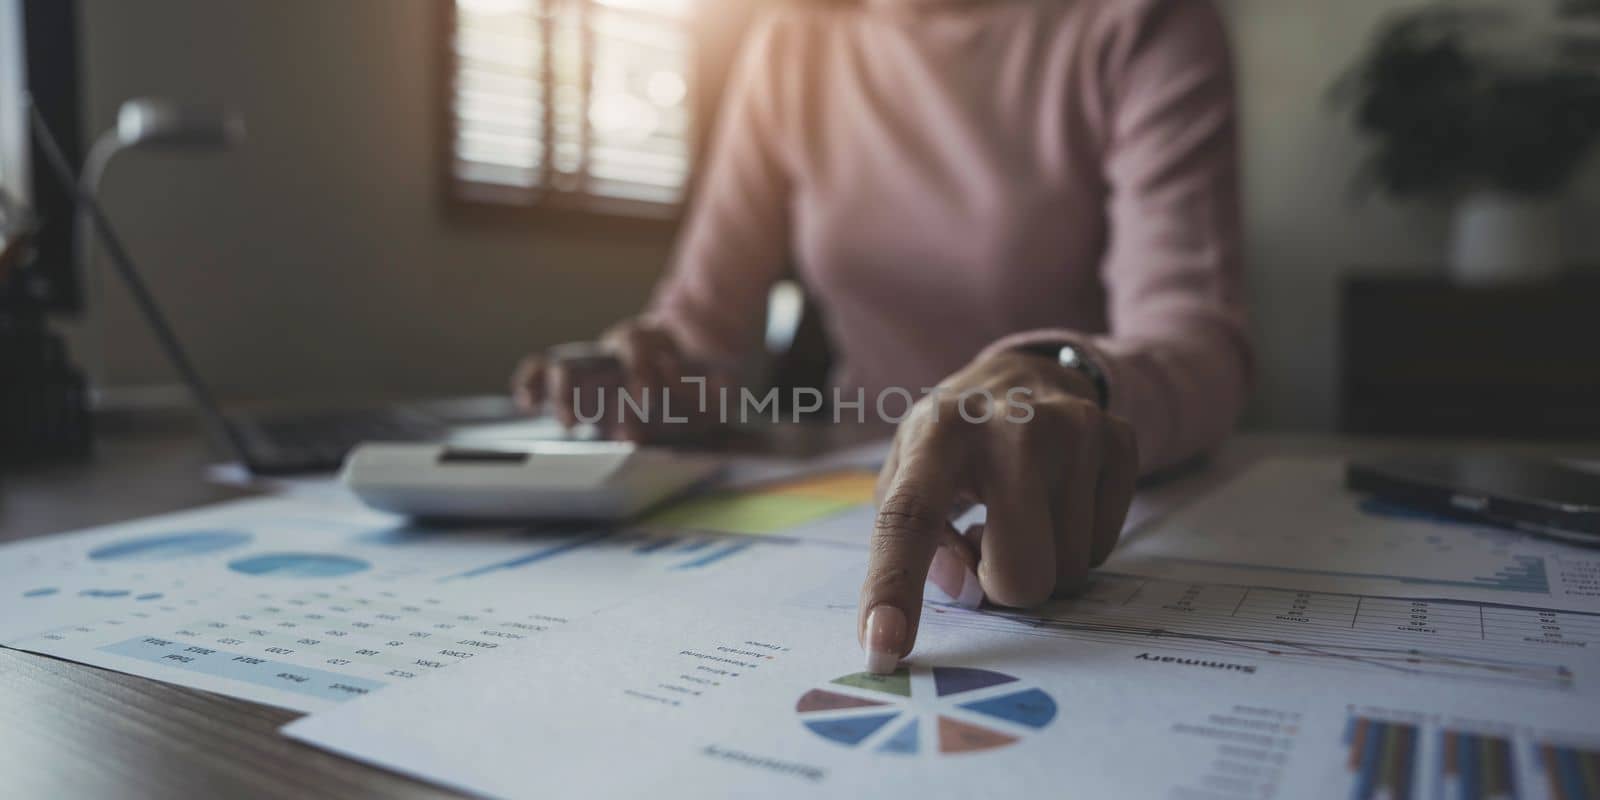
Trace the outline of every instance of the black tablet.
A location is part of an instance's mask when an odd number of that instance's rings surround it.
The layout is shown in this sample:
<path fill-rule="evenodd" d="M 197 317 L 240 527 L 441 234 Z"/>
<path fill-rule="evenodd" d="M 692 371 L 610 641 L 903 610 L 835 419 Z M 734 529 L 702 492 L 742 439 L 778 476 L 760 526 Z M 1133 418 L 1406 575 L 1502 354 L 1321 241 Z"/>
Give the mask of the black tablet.
<path fill-rule="evenodd" d="M 1426 510 L 1475 519 L 1589 546 L 1600 546 L 1600 474 L 1555 461 L 1486 454 L 1440 456 L 1410 456 L 1349 463 L 1346 472 L 1346 487 Z"/>

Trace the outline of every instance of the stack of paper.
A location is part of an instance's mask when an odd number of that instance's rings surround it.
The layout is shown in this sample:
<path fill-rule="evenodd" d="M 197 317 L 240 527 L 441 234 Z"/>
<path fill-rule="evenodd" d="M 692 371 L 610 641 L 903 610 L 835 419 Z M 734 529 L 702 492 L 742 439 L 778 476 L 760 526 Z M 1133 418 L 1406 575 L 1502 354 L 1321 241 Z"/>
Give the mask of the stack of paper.
<path fill-rule="evenodd" d="M 861 674 L 855 608 L 871 521 L 871 472 L 845 470 L 721 493 L 666 510 L 633 529 L 439 531 L 413 528 L 383 515 L 290 499 L 250 501 L 0 548 L 5 638 L 14 646 L 315 713 L 286 729 L 291 737 L 470 793 L 512 796 L 821 796 L 1356 797 L 1588 797 L 1600 774 L 1600 557 L 1494 530 L 1424 518 L 1344 493 L 1333 462 L 1267 462 L 1221 491 L 1134 534 L 1083 596 L 1024 613 L 928 606 L 914 657 L 894 676 Z"/>

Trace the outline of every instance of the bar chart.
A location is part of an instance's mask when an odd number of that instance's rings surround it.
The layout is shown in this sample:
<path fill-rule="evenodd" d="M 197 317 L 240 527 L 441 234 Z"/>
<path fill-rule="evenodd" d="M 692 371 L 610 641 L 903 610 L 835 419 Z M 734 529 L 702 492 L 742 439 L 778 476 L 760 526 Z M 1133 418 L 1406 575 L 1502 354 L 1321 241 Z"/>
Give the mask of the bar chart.
<path fill-rule="evenodd" d="M 1351 717 L 1347 724 L 1343 740 L 1347 748 L 1346 768 L 1354 778 L 1350 800 L 1408 800 L 1413 797 L 1416 780 L 1416 759 L 1419 729 L 1414 724 L 1361 717 Z"/>

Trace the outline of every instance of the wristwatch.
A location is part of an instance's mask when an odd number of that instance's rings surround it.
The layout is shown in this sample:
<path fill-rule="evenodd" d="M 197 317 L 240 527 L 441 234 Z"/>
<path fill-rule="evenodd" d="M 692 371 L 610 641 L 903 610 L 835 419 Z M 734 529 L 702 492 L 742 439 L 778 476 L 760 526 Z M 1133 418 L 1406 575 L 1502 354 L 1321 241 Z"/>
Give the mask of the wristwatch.
<path fill-rule="evenodd" d="M 1054 360 L 1062 367 L 1074 370 L 1088 377 L 1095 387 L 1098 404 L 1102 411 L 1110 409 L 1110 387 L 1105 371 L 1094 361 L 1084 349 L 1069 343 L 1038 343 L 1021 346 L 1018 351 Z"/>

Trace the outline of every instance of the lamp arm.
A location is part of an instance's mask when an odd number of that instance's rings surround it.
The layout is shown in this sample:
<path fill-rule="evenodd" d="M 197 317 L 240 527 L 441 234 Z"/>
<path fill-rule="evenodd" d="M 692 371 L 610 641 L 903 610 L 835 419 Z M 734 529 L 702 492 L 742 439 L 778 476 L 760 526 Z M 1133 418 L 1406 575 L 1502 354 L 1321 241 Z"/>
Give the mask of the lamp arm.
<path fill-rule="evenodd" d="M 79 178 L 78 194 L 74 203 L 74 216 L 72 261 L 85 277 L 89 300 L 89 322 L 92 351 L 90 360 L 91 396 L 97 395 L 106 386 L 107 378 L 104 309 L 104 277 L 95 258 L 95 222 L 88 203 L 83 202 L 82 197 L 97 198 L 102 180 L 111 162 L 124 148 L 116 129 L 111 128 L 99 136 L 86 156 Z"/>
<path fill-rule="evenodd" d="M 215 398 L 202 380 L 166 319 L 104 211 L 94 197 L 83 193 L 80 182 L 41 113 L 29 98 L 26 104 L 39 147 L 47 166 L 55 172 L 63 186 L 73 189 L 80 208 L 87 208 L 92 223 L 125 285 L 158 342 L 189 389 L 201 412 L 201 419 L 216 439 L 242 458 L 247 451 L 238 433 L 227 423 Z"/>

